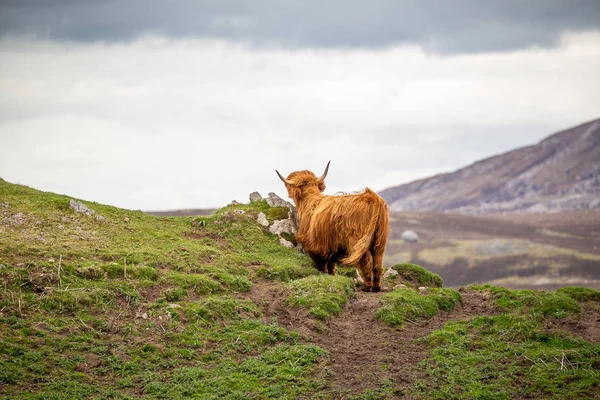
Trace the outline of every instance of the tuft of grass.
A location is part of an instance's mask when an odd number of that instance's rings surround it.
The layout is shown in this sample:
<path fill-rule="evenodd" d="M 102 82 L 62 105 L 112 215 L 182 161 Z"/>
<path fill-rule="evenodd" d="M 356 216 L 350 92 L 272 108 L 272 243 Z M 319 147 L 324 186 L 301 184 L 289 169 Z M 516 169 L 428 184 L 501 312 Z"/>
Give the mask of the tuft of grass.
<path fill-rule="evenodd" d="M 251 302 L 238 300 L 228 296 L 209 296 L 200 301 L 187 304 L 184 308 L 185 315 L 192 321 L 196 323 L 201 323 L 210 325 L 217 321 L 232 320 L 241 320 L 243 315 L 251 315 L 256 318 L 261 315 L 260 310 Z"/>
<path fill-rule="evenodd" d="M 272 223 L 277 220 L 283 220 L 289 218 L 289 211 L 287 207 L 270 207 L 265 211 L 265 215 L 267 219 L 270 223 Z"/>
<path fill-rule="evenodd" d="M 419 319 L 425 319 L 430 318 L 438 314 L 439 310 L 448 311 L 452 310 L 456 305 L 462 301 L 460 293 L 455 290 L 446 288 L 433 288 L 427 293 L 423 294 L 409 288 L 400 288 L 383 295 L 380 300 L 380 305 L 376 313 L 376 317 L 392 326 L 402 325 L 406 322 L 414 322 Z"/>
<path fill-rule="evenodd" d="M 195 293 L 200 295 L 213 293 L 222 291 L 222 285 L 218 282 L 203 274 L 187 274 L 176 272 L 169 272 L 162 276 L 160 281 L 169 284 L 177 286 L 184 289 L 190 289 Z"/>
<path fill-rule="evenodd" d="M 292 293 L 288 299 L 288 304 L 308 308 L 311 315 L 319 319 L 327 319 L 340 314 L 349 297 L 354 294 L 354 285 L 351 279 L 340 275 L 334 275 L 320 274 L 292 281 L 289 285 Z"/>
<path fill-rule="evenodd" d="M 580 302 L 595 301 L 600 301 L 600 291 L 594 289 L 582 287 L 577 287 L 571 286 L 573 287 L 565 287 L 557 290 L 557 292 L 566 294 L 568 296 Z"/>
<path fill-rule="evenodd" d="M 409 263 L 401 263 L 393 266 L 391 268 L 398 272 L 398 276 L 404 281 L 416 287 L 424 286 L 429 287 L 443 287 L 443 279 L 438 275 L 430 272 L 424 268 L 418 265 Z"/>
<path fill-rule="evenodd" d="M 272 280 L 276 280 L 284 282 L 290 282 L 290 281 L 315 275 L 319 275 L 320 273 L 316 268 L 307 266 L 295 265 L 280 265 L 282 266 L 268 267 L 260 267 L 257 271 L 257 275 Z"/>
<path fill-rule="evenodd" d="M 548 333 L 540 330 L 542 324 L 530 315 L 503 314 L 498 316 L 486 316 L 476 317 L 469 321 L 449 322 L 442 328 L 431 333 L 425 340 L 432 348 L 430 358 L 422 363 L 428 374 L 428 381 L 418 381 L 412 389 L 415 398 L 431 399 L 493 398 L 498 399 L 529 398 L 591 398 L 597 395 L 600 381 L 600 345 L 578 340 L 566 334 Z"/>
<path fill-rule="evenodd" d="M 531 290 L 514 290 L 488 285 L 471 285 L 470 289 L 490 292 L 492 298 L 499 309 L 510 312 L 512 311 L 524 313 L 529 313 L 546 317 L 562 318 L 572 313 L 580 313 L 581 309 L 575 300 L 564 292 L 547 292 L 543 291 L 539 292 Z"/>

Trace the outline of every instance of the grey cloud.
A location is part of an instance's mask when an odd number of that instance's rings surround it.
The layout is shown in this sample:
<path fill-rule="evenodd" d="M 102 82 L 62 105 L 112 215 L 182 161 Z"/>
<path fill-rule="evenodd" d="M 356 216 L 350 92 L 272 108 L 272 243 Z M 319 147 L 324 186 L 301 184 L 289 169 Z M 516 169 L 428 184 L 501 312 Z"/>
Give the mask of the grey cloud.
<path fill-rule="evenodd" d="M 464 53 L 513 50 L 535 46 L 548 47 L 555 46 L 562 32 L 600 29 L 600 2 L 593 0 L 564 1 L 549 0 L 483 2 L 475 0 L 436 1 L 384 0 L 365 2 L 351 2 L 338 0 L 317 2 L 268 0 L 256 1 L 227 0 L 199 1 L 184 0 L 173 2 L 137 0 L 110 1 L 32 0 L 26 1 L 5 1 L 0 7 L 0 35 L 29 35 L 76 41 L 128 41 L 144 34 L 157 34 L 171 37 L 218 38 L 243 42 L 256 46 L 308 47 L 321 48 L 377 48 L 403 44 L 418 44 L 431 51 L 439 53 Z"/>

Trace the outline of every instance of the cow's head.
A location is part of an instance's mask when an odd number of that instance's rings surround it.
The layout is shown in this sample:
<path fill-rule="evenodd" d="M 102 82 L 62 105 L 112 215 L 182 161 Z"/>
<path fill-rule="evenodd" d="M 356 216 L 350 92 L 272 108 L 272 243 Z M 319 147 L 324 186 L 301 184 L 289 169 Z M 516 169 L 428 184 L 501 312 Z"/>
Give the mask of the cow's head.
<path fill-rule="evenodd" d="M 285 184 L 289 196 L 297 205 L 299 200 L 303 199 L 310 195 L 317 194 L 325 190 L 324 180 L 327 175 L 330 163 L 329 161 L 323 174 L 321 177 L 317 178 L 313 172 L 306 170 L 292 172 L 286 179 L 276 170 L 279 177 Z"/>

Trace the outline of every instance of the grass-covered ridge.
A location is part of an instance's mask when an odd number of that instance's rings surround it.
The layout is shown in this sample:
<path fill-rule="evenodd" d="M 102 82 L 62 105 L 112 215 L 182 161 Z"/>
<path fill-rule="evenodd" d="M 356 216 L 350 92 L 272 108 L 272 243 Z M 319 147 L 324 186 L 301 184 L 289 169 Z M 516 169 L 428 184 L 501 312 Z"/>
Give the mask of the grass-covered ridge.
<path fill-rule="evenodd" d="M 92 398 L 293 398 L 318 391 L 324 386 L 322 362 L 327 351 L 300 341 L 297 334 L 279 326 L 275 321 L 266 322 L 259 308 L 243 295 L 252 288 L 259 269 L 266 272 L 293 269 L 297 273 L 286 281 L 314 273 L 309 259 L 296 251 L 284 248 L 275 236 L 265 233 L 254 220 L 263 211 L 270 220 L 287 215 L 287 209 L 271 209 L 263 202 L 246 205 L 229 206 L 208 217 L 158 217 L 90 202 L 83 202 L 98 214 L 90 216 L 78 213 L 69 208 L 70 197 L 39 191 L 0 180 L 0 379 L 0 398 L 51 398 L 55 399 Z"/>
<path fill-rule="evenodd" d="M 550 316 L 556 318 L 562 318 L 573 313 L 581 313 L 581 308 L 572 296 L 560 291 L 554 292 L 538 292 L 530 290 L 512 290 L 501 287 L 486 285 L 471 285 L 470 287 L 475 290 L 489 292 L 494 302 L 502 311 L 515 312 L 537 316 Z"/>
<path fill-rule="evenodd" d="M 426 319 L 437 315 L 440 310 L 445 311 L 449 311 L 462 301 L 460 293 L 453 289 L 447 288 L 432 288 L 423 293 L 409 288 L 399 288 L 383 295 L 380 300 L 380 306 L 376 313 L 376 317 L 388 324 L 394 326 L 403 324 L 407 322 L 415 322 L 420 319 Z"/>
<path fill-rule="evenodd" d="M 452 321 L 426 338 L 431 347 L 431 357 L 423 363 L 430 379 L 415 383 L 415 393 L 417 398 L 438 399 L 484 398 L 506 399 L 521 398 L 592 398 L 600 392 L 600 344 L 594 344 L 574 337 L 567 332 L 544 328 L 552 322 L 581 312 L 581 307 L 568 293 L 585 300 L 595 293 L 581 287 L 555 292 L 536 292 L 528 290 L 514 290 L 488 285 L 471 285 L 471 289 L 488 294 L 503 314 L 492 316 L 478 316 L 466 321 Z"/>
<path fill-rule="evenodd" d="M 443 287 L 443 279 L 438 275 L 433 273 L 418 265 L 409 263 L 400 263 L 389 267 L 398 273 L 391 278 L 393 279 L 399 278 L 404 282 L 409 285 L 413 286 L 417 288 L 422 286 L 429 287 Z"/>
<path fill-rule="evenodd" d="M 321 274 L 308 277 L 296 280 L 290 283 L 292 293 L 288 299 L 288 303 L 293 306 L 301 306 L 309 309 L 310 313 L 317 318 L 322 319 L 327 319 L 333 316 L 340 314 L 349 297 L 354 293 L 354 284 L 350 278 L 338 275 L 334 276 Z"/>

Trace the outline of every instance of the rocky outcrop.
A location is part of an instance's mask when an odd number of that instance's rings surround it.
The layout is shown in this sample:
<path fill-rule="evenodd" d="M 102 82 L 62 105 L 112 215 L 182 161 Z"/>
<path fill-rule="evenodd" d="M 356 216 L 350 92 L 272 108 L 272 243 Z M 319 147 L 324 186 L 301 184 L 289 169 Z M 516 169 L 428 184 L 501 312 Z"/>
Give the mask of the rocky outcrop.
<path fill-rule="evenodd" d="M 257 217 L 257 223 L 267 231 L 279 237 L 280 242 L 284 247 L 292 248 L 296 246 L 290 239 L 294 237 L 298 228 L 298 222 L 296 208 L 290 203 L 284 200 L 273 192 L 269 193 L 267 197 L 263 199 L 261 195 L 257 192 L 252 192 L 249 197 L 251 203 L 263 200 L 271 207 L 284 207 L 288 208 L 287 218 L 283 219 L 278 219 L 270 222 L 265 214 L 261 212 Z M 301 246 L 297 245 L 298 249 L 300 250 Z"/>

